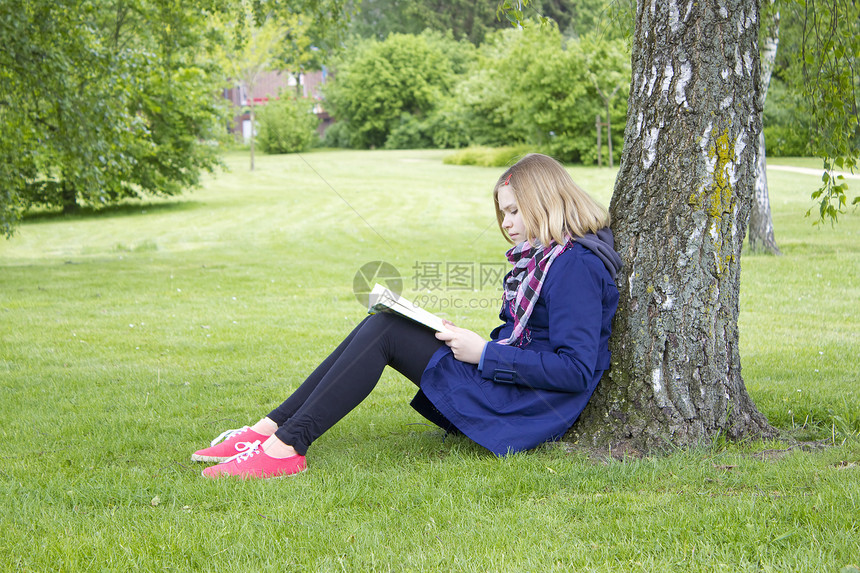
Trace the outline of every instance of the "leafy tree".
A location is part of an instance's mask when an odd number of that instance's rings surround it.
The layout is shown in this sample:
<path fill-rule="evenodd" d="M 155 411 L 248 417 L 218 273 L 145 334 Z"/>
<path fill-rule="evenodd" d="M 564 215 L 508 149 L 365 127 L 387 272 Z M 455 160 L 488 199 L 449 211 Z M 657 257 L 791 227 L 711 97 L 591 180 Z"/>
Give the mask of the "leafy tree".
<path fill-rule="evenodd" d="M 625 96 L 629 75 L 629 56 L 622 40 L 610 40 L 598 22 L 604 21 L 607 3 L 603 0 L 583 0 L 575 2 L 545 3 L 568 26 L 577 21 L 589 35 L 568 43 L 554 24 L 541 33 L 534 29 L 521 34 L 494 32 L 485 36 L 477 55 L 439 34 L 422 33 L 430 48 L 444 55 L 454 75 L 425 105 L 416 107 L 399 96 L 411 93 L 408 80 L 385 80 L 403 72 L 418 79 L 424 76 L 412 72 L 402 58 L 395 62 L 379 48 L 365 52 L 372 41 L 356 42 L 334 66 L 337 78 L 327 92 L 328 105 L 340 124 L 327 139 L 333 142 L 349 132 L 352 146 L 421 147 L 457 147 L 469 144 L 486 145 L 509 145 L 527 141 L 539 145 L 568 160 L 592 162 L 596 159 L 594 119 L 597 112 L 606 112 L 608 98 L 612 120 L 620 123 L 626 109 Z M 399 34 L 388 35 L 383 26 L 400 20 L 389 15 L 400 10 L 422 10 L 438 14 L 437 25 L 454 9 L 430 2 L 402 3 L 374 2 L 363 4 L 355 25 L 361 28 L 361 18 L 383 27 L 381 46 Z M 621 133 L 618 129 L 614 141 L 620 151 Z M 377 17 L 369 15 L 384 7 Z"/>
<path fill-rule="evenodd" d="M 208 44 L 202 40 L 212 15 L 236 12 L 242 1 L 188 0 L 6 0 L 0 4 L 0 174 L 0 229 L 8 237 L 26 209 L 39 205 L 75 210 L 80 203 L 96 207 L 143 194 L 172 195 L 197 184 L 202 173 L 218 167 L 217 147 L 210 144 L 223 133 L 224 118 L 216 83 L 219 74 L 205 50 Z M 312 24 L 310 35 L 319 47 L 339 42 L 348 21 L 344 16 L 345 0 L 270 0 L 252 3 L 257 23 L 268 13 L 285 23 L 303 13 Z M 300 41 L 301 35 L 288 30 L 284 46 Z"/>
<path fill-rule="evenodd" d="M 762 5 L 762 80 L 761 97 L 764 104 L 768 94 L 772 71 L 777 64 L 776 52 L 780 39 L 780 6 L 786 5 L 789 16 L 788 38 L 794 40 L 789 58 L 782 58 L 782 72 L 793 87 L 793 93 L 786 94 L 784 89 L 779 91 L 777 106 L 766 106 L 765 119 L 777 120 L 767 124 L 759 137 L 760 150 L 754 202 L 750 217 L 749 234 L 750 249 L 780 254 L 775 241 L 767 189 L 765 137 L 769 133 L 779 137 L 778 146 L 789 144 L 794 155 L 805 155 L 811 152 L 825 157 L 824 185 L 812 195 L 819 199 L 819 222 L 827 218 L 835 221 L 839 212 L 844 212 L 847 185 L 842 177 L 834 179 L 832 169 L 838 165 L 852 168 L 859 149 L 856 92 L 858 77 L 854 71 L 857 50 L 860 46 L 856 39 L 859 12 L 853 5 L 837 2 L 825 2 L 823 13 L 815 13 L 815 3 L 770 0 Z M 809 81 L 810 77 L 826 83 L 825 97 L 819 100 L 821 85 Z M 847 22 L 839 23 L 835 18 L 845 18 Z M 816 126 L 822 129 L 816 134 Z"/>
<path fill-rule="evenodd" d="M 629 82 L 629 54 L 623 42 L 606 40 L 590 35 L 580 39 L 565 40 L 555 26 L 527 26 L 523 31 L 509 30 L 492 34 L 480 48 L 477 62 L 473 70 L 455 90 L 454 110 L 458 110 L 470 142 L 479 145 L 506 145 L 527 142 L 543 148 L 562 160 L 593 163 L 597 158 L 594 123 L 596 114 L 605 114 L 607 106 L 603 96 L 609 97 L 612 121 L 621 126 L 626 110 L 626 92 Z M 617 128 L 614 139 L 620 152 L 621 130 Z"/>
<path fill-rule="evenodd" d="M 541 110 L 553 110 L 543 121 L 543 132 L 556 130 L 548 143 L 548 149 L 558 157 L 591 165 L 596 162 L 596 154 L 594 118 L 598 115 L 618 127 L 608 147 L 619 158 L 623 140 L 621 127 L 625 119 L 630 76 L 630 55 L 623 41 L 599 39 L 590 35 L 581 39 L 568 41 L 565 56 L 558 61 L 563 65 L 558 77 L 570 77 L 571 93 L 580 92 L 580 97 L 567 97 L 561 100 L 550 94 L 536 110 L 537 124 L 541 125 Z"/>
<path fill-rule="evenodd" d="M 366 148 L 384 146 L 391 132 L 403 123 L 403 114 L 420 119 L 428 117 L 442 97 L 453 88 L 458 67 L 462 68 L 463 57 L 452 58 L 451 54 L 439 49 L 439 44 L 444 42 L 440 34 L 427 31 L 418 36 L 393 34 L 383 41 L 371 40 L 356 41 L 334 64 L 335 78 L 326 88 L 327 103 L 335 117 L 346 125 L 352 146 Z M 464 51 L 469 49 L 456 42 Z M 460 51 L 451 47 L 453 54 Z"/>
<path fill-rule="evenodd" d="M 449 106 L 455 115 L 460 117 L 471 145 L 502 146 L 530 141 L 537 131 L 530 117 L 531 94 L 523 92 L 521 79 L 535 61 L 550 59 L 560 51 L 560 40 L 554 28 L 548 37 L 528 29 L 523 33 L 507 30 L 490 35 L 479 49 L 477 58 L 470 73 L 463 76 L 454 91 Z"/>
<path fill-rule="evenodd" d="M 763 3 L 761 46 L 767 46 L 767 29 L 774 26 L 773 18 L 778 15 L 778 47 L 764 109 L 764 129 L 768 155 L 775 156 L 805 156 L 814 155 L 813 144 L 816 130 L 801 87 L 801 60 L 803 56 L 803 22 L 790 4 L 791 0 L 776 0 L 773 4 Z M 765 7 L 772 8 L 774 14 L 769 17 Z"/>
<path fill-rule="evenodd" d="M 792 156 L 796 157 L 813 155 L 811 147 L 814 131 L 811 117 L 802 95 L 798 93 L 787 85 L 784 81 L 774 74 L 769 88 L 763 114 L 763 131 L 765 135 L 768 156 Z"/>
<path fill-rule="evenodd" d="M 816 129 L 813 147 L 815 154 L 824 158 L 823 186 L 811 196 L 818 201 L 819 222 L 826 220 L 836 221 L 847 205 L 847 184 L 842 176 L 833 173 L 843 169 L 852 170 L 856 167 L 860 150 L 860 72 L 857 65 L 860 52 L 860 3 L 849 0 L 786 0 L 788 8 L 802 24 L 801 56 L 795 84 L 805 98 Z M 860 196 L 855 196 L 852 204 L 860 204 Z"/>
<path fill-rule="evenodd" d="M 812 195 L 818 202 L 818 221 L 834 220 L 847 206 L 847 185 L 833 171 L 855 168 L 860 144 L 860 134 L 857 111 L 859 79 L 857 71 L 857 55 L 860 48 L 860 8 L 856 3 L 837 0 L 776 0 L 763 4 L 763 29 L 773 25 L 773 13 L 778 17 L 779 52 L 776 58 L 765 113 L 764 131 L 769 153 L 780 155 L 814 155 L 824 158 L 823 186 Z M 762 45 L 766 45 L 768 35 L 765 31 L 762 35 Z"/>
<path fill-rule="evenodd" d="M 289 22 L 285 23 L 269 14 L 258 17 L 250 0 L 241 0 L 234 12 L 222 15 L 216 14 L 212 17 L 211 25 L 217 40 L 214 44 L 214 53 L 221 68 L 229 81 L 244 89 L 248 97 L 251 128 L 250 145 L 250 170 L 254 171 L 256 130 L 256 114 L 253 93 L 264 73 L 276 68 L 282 48 L 285 43 L 289 29 L 297 30 L 292 36 L 305 38 L 300 41 L 300 50 L 310 48 L 300 15 L 288 15 Z M 297 61 L 303 60 L 302 56 L 296 56 Z"/>
<path fill-rule="evenodd" d="M 393 33 L 418 34 L 427 29 L 452 34 L 455 39 L 466 39 L 476 45 L 482 44 L 490 33 L 509 26 L 507 19 L 497 17 L 497 3 L 484 1 L 474 2 L 466 0 L 445 1 L 437 0 L 415 0 L 408 2 L 397 0 L 361 0 L 350 28 L 351 32 L 361 37 L 382 40 Z M 625 31 L 610 17 L 611 0 L 535 0 L 530 3 L 531 10 L 528 14 L 532 16 L 538 15 L 554 21 L 565 37 L 578 37 L 598 33 L 606 39 L 622 39 Z"/>
<path fill-rule="evenodd" d="M 198 62 L 196 47 L 202 19 L 195 7 L 154 0 L 117 1 L 99 0 L 9 0 L 0 5 L 0 39 L 4 46 L 0 59 L 0 160 L 3 165 L 0 219 L 7 237 L 23 211 L 34 205 L 60 206 L 70 212 L 82 203 L 98 206 L 147 193 L 170 195 L 197 183 L 202 170 L 211 170 L 219 163 L 211 146 L 205 143 L 217 132 L 219 114 L 206 70 Z"/>
<path fill-rule="evenodd" d="M 559 29 L 565 37 L 582 38 L 586 36 L 595 36 L 605 40 L 622 40 L 628 36 L 628 26 L 614 17 L 613 9 L 618 0 L 544 0 L 532 4 L 535 12 L 556 22 Z"/>
<path fill-rule="evenodd" d="M 351 32 L 361 37 L 383 40 L 392 34 L 409 34 L 416 35 L 428 29 L 451 34 L 457 40 L 465 39 L 475 44 L 481 43 L 488 32 L 505 27 L 507 23 L 500 22 L 496 17 L 496 7 L 492 2 L 464 0 L 445 1 L 437 0 L 423 0 L 404 2 L 400 0 L 361 0 L 350 28 Z"/>

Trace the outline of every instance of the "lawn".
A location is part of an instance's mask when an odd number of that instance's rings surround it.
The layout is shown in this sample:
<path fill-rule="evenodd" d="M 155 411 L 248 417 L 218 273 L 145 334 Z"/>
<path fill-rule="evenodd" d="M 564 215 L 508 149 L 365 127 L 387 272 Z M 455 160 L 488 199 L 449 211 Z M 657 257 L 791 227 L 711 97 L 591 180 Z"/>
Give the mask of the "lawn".
<path fill-rule="evenodd" d="M 228 155 L 229 170 L 179 198 L 132 203 L 97 214 L 31 216 L 11 240 L 0 242 L 0 481 L 5 501 L 0 509 L 0 570 L 13 571 L 845 571 L 860 572 L 860 213 L 844 215 L 837 226 L 814 226 L 804 216 L 819 177 L 773 170 L 769 173 L 776 237 L 784 256 L 742 255 L 741 350 L 744 376 L 753 400 L 787 436 L 780 442 L 724 444 L 636 460 L 597 459 L 554 445 L 500 459 L 467 441 L 429 427 L 409 407 L 411 383 L 388 370 L 369 399 L 311 447 L 308 473 L 269 482 L 208 481 L 188 456 L 223 430 L 254 422 L 283 399 L 364 315 L 352 289 L 355 274 L 366 262 L 385 261 L 399 269 L 406 293 L 461 325 L 485 333 L 496 325 L 499 289 L 495 277 L 507 245 L 496 228 L 490 191 L 501 169 L 443 165 L 443 151 L 321 151 L 298 156 L 262 156 L 251 174 L 245 155 Z M 572 166 L 573 178 L 607 205 L 616 172 Z M 816 447 L 790 448 L 793 439 L 815 442 Z"/>

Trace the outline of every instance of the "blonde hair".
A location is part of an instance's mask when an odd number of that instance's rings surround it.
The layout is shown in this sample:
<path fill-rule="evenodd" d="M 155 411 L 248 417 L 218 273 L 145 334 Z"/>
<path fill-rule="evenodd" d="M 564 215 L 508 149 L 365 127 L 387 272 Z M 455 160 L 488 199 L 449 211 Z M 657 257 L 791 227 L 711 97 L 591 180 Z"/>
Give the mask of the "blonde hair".
<path fill-rule="evenodd" d="M 536 238 L 543 245 L 547 245 L 552 241 L 562 245 L 568 237 L 580 237 L 589 232 L 594 233 L 610 224 L 610 217 L 607 211 L 578 186 L 560 163 L 551 157 L 537 153 L 526 155 L 502 174 L 495 186 L 493 191 L 496 214 L 500 230 L 509 242 L 513 242 L 502 227 L 504 215 L 499 206 L 498 194 L 501 187 L 509 185 L 514 196 L 523 221 L 527 240 L 533 243 Z"/>

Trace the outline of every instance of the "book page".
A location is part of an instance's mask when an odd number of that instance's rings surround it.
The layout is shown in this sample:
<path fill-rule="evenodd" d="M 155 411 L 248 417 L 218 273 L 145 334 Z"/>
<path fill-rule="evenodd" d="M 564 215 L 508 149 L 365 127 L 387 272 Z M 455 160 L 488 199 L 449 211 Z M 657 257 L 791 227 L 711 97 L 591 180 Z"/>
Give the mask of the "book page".
<path fill-rule="evenodd" d="M 444 332 L 448 331 L 440 317 L 416 305 L 411 301 L 399 296 L 382 285 L 376 283 L 369 296 L 369 305 L 368 312 L 372 314 L 384 311 L 393 312 L 437 331 Z"/>

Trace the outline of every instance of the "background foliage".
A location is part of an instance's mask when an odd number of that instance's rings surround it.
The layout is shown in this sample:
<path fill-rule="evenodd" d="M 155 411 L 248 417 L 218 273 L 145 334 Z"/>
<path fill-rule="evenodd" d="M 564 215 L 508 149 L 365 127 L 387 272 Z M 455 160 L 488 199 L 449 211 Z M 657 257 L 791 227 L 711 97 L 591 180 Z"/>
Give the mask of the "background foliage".
<path fill-rule="evenodd" d="M 855 169 L 860 153 L 860 69 L 857 64 L 860 53 L 860 4 L 846 0 L 780 0 L 775 5 L 780 12 L 780 41 L 773 81 L 784 97 L 769 101 L 765 111 L 765 137 L 775 136 L 776 142 L 767 141 L 768 152 L 814 155 L 823 159 L 823 185 L 811 195 L 817 203 L 818 219 L 836 221 L 839 214 L 846 212 L 848 193 L 847 181 L 836 172 Z M 854 193 L 853 205 L 860 204 L 860 195 Z"/>
<path fill-rule="evenodd" d="M 420 119 L 426 118 L 433 110 L 436 103 L 453 88 L 455 74 L 463 72 L 462 62 L 467 59 L 472 47 L 468 42 L 457 42 L 436 32 L 426 31 L 419 35 L 393 34 L 384 40 L 358 40 L 335 61 L 336 78 L 326 89 L 326 100 L 334 116 L 348 125 L 350 145 L 361 148 L 380 147 L 384 146 L 391 132 L 402 123 L 401 116 L 405 114 Z"/>
<path fill-rule="evenodd" d="M 335 78 L 326 91 L 326 101 L 336 119 L 343 124 L 328 141 L 335 144 L 346 138 L 352 147 L 420 148 L 476 145 L 493 146 L 526 143 L 543 148 L 563 160 L 590 164 L 596 161 L 594 117 L 600 112 L 605 120 L 605 103 L 599 94 L 616 92 L 609 109 L 616 129 L 613 140 L 616 156 L 620 155 L 629 79 L 629 55 L 623 40 L 610 40 L 593 35 L 565 40 L 558 28 L 531 26 L 522 31 L 509 29 L 490 33 L 477 49 L 448 35 L 427 31 L 417 36 L 393 34 L 384 40 L 359 40 L 335 62 Z"/>
<path fill-rule="evenodd" d="M 3 183 L 2 229 L 7 235 L 22 211 L 34 205 L 58 206 L 71 211 L 80 203 L 102 205 L 143 193 L 172 195 L 198 183 L 201 171 L 211 170 L 219 163 L 210 142 L 220 136 L 220 113 L 204 59 L 199 52 L 202 16 L 198 5 L 185 7 L 159 0 L 135 0 L 128 2 L 101 0 L 9 0 L 0 6 L 0 104 L 0 179 Z"/>
<path fill-rule="evenodd" d="M 382 39 L 393 33 L 418 34 L 427 29 L 452 33 L 455 40 L 466 39 L 476 45 L 481 44 L 491 32 L 509 28 L 510 24 L 506 18 L 497 18 L 498 2 L 475 2 L 467 0 L 415 0 L 408 2 L 397 0 L 361 0 L 350 27 L 350 32 L 360 37 Z M 553 20 L 566 38 L 598 33 L 605 37 L 622 38 L 628 25 L 622 24 L 611 17 L 612 0 L 537 0 L 530 3 L 525 15 L 530 17 L 543 16 Z"/>
<path fill-rule="evenodd" d="M 280 98 L 271 101 L 259 111 L 259 133 L 258 137 L 261 149 L 266 153 L 277 154 L 298 152 L 306 150 L 318 139 L 316 129 L 319 122 L 317 117 L 313 112 L 314 102 L 307 98 L 298 98 L 282 92 Z"/>
<path fill-rule="evenodd" d="M 72 212 L 80 206 L 96 208 L 143 195 L 173 195 L 198 185 L 201 175 L 219 167 L 218 142 L 226 136 L 227 115 L 221 93 L 224 62 L 219 60 L 210 24 L 219 14 L 226 20 L 237 20 L 248 3 L 243 0 L 191 0 L 184 2 L 165 0 L 11 0 L 0 3 L 0 166 L 0 231 L 8 237 L 27 209 L 46 207 Z M 277 0 L 251 3 L 253 15 L 260 23 L 271 17 L 287 27 L 277 58 L 282 65 L 310 66 L 317 53 L 307 47 L 312 40 L 318 48 L 338 43 L 349 22 L 345 0 Z M 241 45 L 248 39 L 240 33 L 230 39 Z"/>
<path fill-rule="evenodd" d="M 196 185 L 201 174 L 218 167 L 217 144 L 228 124 L 219 91 L 236 75 L 222 53 L 241 54 L 248 41 L 247 13 L 260 25 L 276 21 L 283 39 L 267 58 L 267 66 L 293 72 L 326 66 L 331 71 L 325 108 L 337 120 L 324 136 L 326 146 L 365 148 L 412 148 L 529 145 L 570 162 L 595 162 L 595 114 L 607 112 L 604 96 L 609 96 L 615 158 L 620 154 L 629 79 L 629 54 L 626 38 L 632 28 L 634 3 L 629 0 L 541 0 L 528 3 L 524 18 L 551 18 L 552 25 L 541 28 L 530 19 L 521 33 L 495 14 L 495 2 L 367 0 L 192 1 L 179 3 L 168 0 L 7 0 L 0 9 L 0 197 L 0 230 L 8 236 L 24 211 L 37 207 L 75 209 L 77 205 L 102 206 L 145 194 L 171 195 Z M 769 156 L 817 154 L 831 157 L 830 167 L 850 169 L 859 143 L 856 108 L 857 5 L 841 0 L 777 0 L 773 7 L 782 13 L 778 58 L 764 115 Z M 844 185 L 832 177 L 822 207 L 845 205 Z M 853 86 L 854 100 L 841 98 Z"/>

